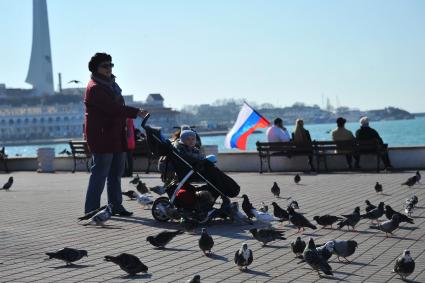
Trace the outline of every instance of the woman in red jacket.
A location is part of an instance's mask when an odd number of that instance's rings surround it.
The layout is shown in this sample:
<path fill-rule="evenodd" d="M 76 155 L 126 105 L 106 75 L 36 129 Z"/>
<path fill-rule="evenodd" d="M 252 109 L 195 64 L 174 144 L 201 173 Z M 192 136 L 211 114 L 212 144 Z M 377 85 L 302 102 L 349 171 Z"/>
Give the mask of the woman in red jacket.
<path fill-rule="evenodd" d="M 86 196 L 85 207 L 85 214 L 100 207 L 100 199 L 106 182 L 107 183 L 108 203 L 112 205 L 114 215 L 127 216 L 131 216 L 133 212 L 128 212 L 122 205 L 121 182 L 121 178 L 124 169 L 125 155 L 127 148 L 126 125 L 126 118 L 144 117 L 147 113 L 145 110 L 127 106 L 125 106 L 120 87 L 115 81 L 115 77 L 112 73 L 113 64 L 111 55 L 104 53 L 96 53 L 91 59 L 88 66 L 92 74 L 84 96 L 85 112 L 85 135 L 88 145 L 93 157 L 93 163 Z"/>

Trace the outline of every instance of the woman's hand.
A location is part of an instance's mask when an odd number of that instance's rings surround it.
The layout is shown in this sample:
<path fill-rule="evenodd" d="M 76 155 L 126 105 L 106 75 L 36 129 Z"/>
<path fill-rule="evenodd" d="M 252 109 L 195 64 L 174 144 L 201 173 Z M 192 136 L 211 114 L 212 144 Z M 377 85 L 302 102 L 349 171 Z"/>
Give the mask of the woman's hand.
<path fill-rule="evenodd" d="M 148 111 L 141 108 L 140 108 L 137 114 L 137 116 L 143 118 L 149 113 Z"/>

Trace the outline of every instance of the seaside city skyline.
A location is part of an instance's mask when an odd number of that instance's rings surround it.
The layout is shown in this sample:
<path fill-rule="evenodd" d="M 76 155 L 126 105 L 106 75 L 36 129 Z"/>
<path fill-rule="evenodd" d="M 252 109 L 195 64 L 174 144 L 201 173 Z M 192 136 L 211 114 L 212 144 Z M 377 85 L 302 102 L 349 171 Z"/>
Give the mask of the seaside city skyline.
<path fill-rule="evenodd" d="M 287 106 L 297 102 L 324 106 L 323 98 L 329 97 L 332 103 L 363 109 L 381 109 L 387 106 L 396 106 L 411 112 L 425 112 L 424 104 L 420 103 L 425 87 L 422 81 L 425 48 L 425 40 L 421 35 L 425 30 L 425 18 L 421 16 L 425 3 L 418 1 L 399 2 L 395 1 L 379 1 L 363 3 L 330 1 L 318 4 L 311 1 L 298 1 L 294 3 L 273 0 L 266 4 L 255 1 L 244 2 L 240 1 L 205 3 L 186 1 L 182 4 L 169 1 L 151 3 L 133 1 L 111 2 L 106 6 L 100 1 L 47 1 L 55 88 L 58 84 L 57 73 L 61 71 L 64 83 L 73 79 L 80 80 L 83 88 L 88 79 L 87 61 L 95 51 L 105 51 L 113 56 L 116 67 L 114 71 L 125 94 L 133 94 L 136 99 L 143 99 L 149 92 L 162 93 L 168 107 L 179 108 L 188 104 L 212 103 L 215 99 L 242 98 L 260 103 L 271 103 L 277 106 Z M 0 82 L 12 87 L 31 88 L 25 81 L 31 50 L 32 1 L 0 1 L 0 8 L 5 11 L 0 28 L 6 43 L 0 46 L 0 58 L 4 67 L 0 69 Z"/>

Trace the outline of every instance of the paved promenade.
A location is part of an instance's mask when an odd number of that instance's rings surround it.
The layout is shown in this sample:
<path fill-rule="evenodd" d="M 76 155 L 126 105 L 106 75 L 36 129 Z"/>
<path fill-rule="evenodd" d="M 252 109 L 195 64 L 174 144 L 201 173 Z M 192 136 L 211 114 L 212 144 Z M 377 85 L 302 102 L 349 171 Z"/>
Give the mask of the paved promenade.
<path fill-rule="evenodd" d="M 208 229 L 215 241 L 214 256 L 207 258 L 198 249 L 199 230 L 178 236 L 169 244 L 167 250 L 155 250 L 145 240 L 147 236 L 155 234 L 163 229 L 175 229 L 180 226 L 176 223 L 158 223 L 152 218 L 150 210 L 144 210 L 136 201 L 124 201 L 125 207 L 134 212 L 134 217 L 126 218 L 113 217 L 108 228 L 86 227 L 78 224 L 76 218 L 82 215 L 84 198 L 89 175 L 85 173 L 68 173 L 40 174 L 29 172 L 13 172 L 15 182 L 10 192 L 0 191 L 0 282 L 185 282 L 195 274 L 200 274 L 202 282 L 364 282 L 400 282 L 399 277 L 391 273 L 394 261 L 407 247 L 416 261 L 416 271 L 408 278 L 413 282 L 425 282 L 425 184 L 419 184 L 413 190 L 399 185 L 413 172 L 376 174 L 348 173 L 309 175 L 301 175 L 303 181 L 298 185 L 293 184 L 293 174 L 278 173 L 260 175 L 256 173 L 230 174 L 241 186 L 241 192 L 249 195 L 255 207 L 263 201 L 269 205 L 274 199 L 269 190 L 275 180 L 282 189 L 282 197 L 290 196 L 298 201 L 302 213 L 311 220 L 316 215 L 331 214 L 335 215 L 351 213 L 355 206 L 360 206 L 364 214 L 364 200 L 368 199 L 375 204 L 382 200 L 397 210 L 401 210 L 405 200 L 414 192 L 419 197 L 419 208 L 414 211 L 414 225 L 403 223 L 392 238 L 386 238 L 384 233 L 369 228 L 369 222 L 363 219 L 357 228 L 358 232 L 351 232 L 327 229 L 306 230 L 303 237 L 306 241 L 311 236 L 319 243 L 334 239 L 355 239 L 359 244 L 358 249 L 350 259 L 352 263 L 341 263 L 333 256 L 330 261 L 335 275 L 333 279 L 321 278 L 305 264 L 297 264 L 288 244 L 295 239 L 297 230 L 286 224 L 281 226 L 285 231 L 286 240 L 273 242 L 265 247 L 251 237 L 248 231 L 252 226 L 242 226 L 225 222 L 216 222 Z M 102 260 L 105 255 L 116 255 L 123 252 L 131 253 L 138 256 L 149 268 L 148 274 L 129 278 L 117 265 Z M 58 250 L 64 247 L 70 247 L 88 250 L 88 257 L 81 260 L 75 266 L 65 267 L 62 261 L 46 260 L 45 252 Z M 240 272 L 233 262 L 234 253 L 245 241 L 254 252 L 254 261 L 247 272 Z M 150 186 L 161 184 L 157 174 L 143 175 L 142 179 Z M 385 195 L 376 195 L 373 188 L 376 181 L 382 182 Z M 134 189 L 126 177 L 123 181 L 123 190 Z M 0 185 L 7 181 L 8 175 L 0 173 Z M 278 203 L 285 208 L 287 201 L 279 198 Z"/>

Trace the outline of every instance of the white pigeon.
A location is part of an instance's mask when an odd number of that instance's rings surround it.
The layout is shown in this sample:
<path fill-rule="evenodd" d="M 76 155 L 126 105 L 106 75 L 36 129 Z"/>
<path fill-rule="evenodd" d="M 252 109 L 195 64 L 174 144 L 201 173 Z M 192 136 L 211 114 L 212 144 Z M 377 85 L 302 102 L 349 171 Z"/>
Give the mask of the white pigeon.
<path fill-rule="evenodd" d="M 104 223 L 110 219 L 112 215 L 112 206 L 113 205 L 109 204 L 102 210 L 101 210 L 95 214 L 92 218 L 90 218 L 88 223 L 84 224 L 84 226 L 89 225 L 104 226 Z"/>
<path fill-rule="evenodd" d="M 148 207 L 153 204 L 153 197 L 150 195 L 144 194 L 142 195 L 138 195 L 137 198 L 138 203 L 142 205 L 144 208 L 147 207 Z"/>
<path fill-rule="evenodd" d="M 266 212 L 257 211 L 256 209 L 252 209 L 251 211 L 255 216 L 255 217 L 258 222 L 263 223 L 269 226 L 271 226 L 271 222 L 275 221 L 279 221 L 279 219 L 278 219 Z"/>

